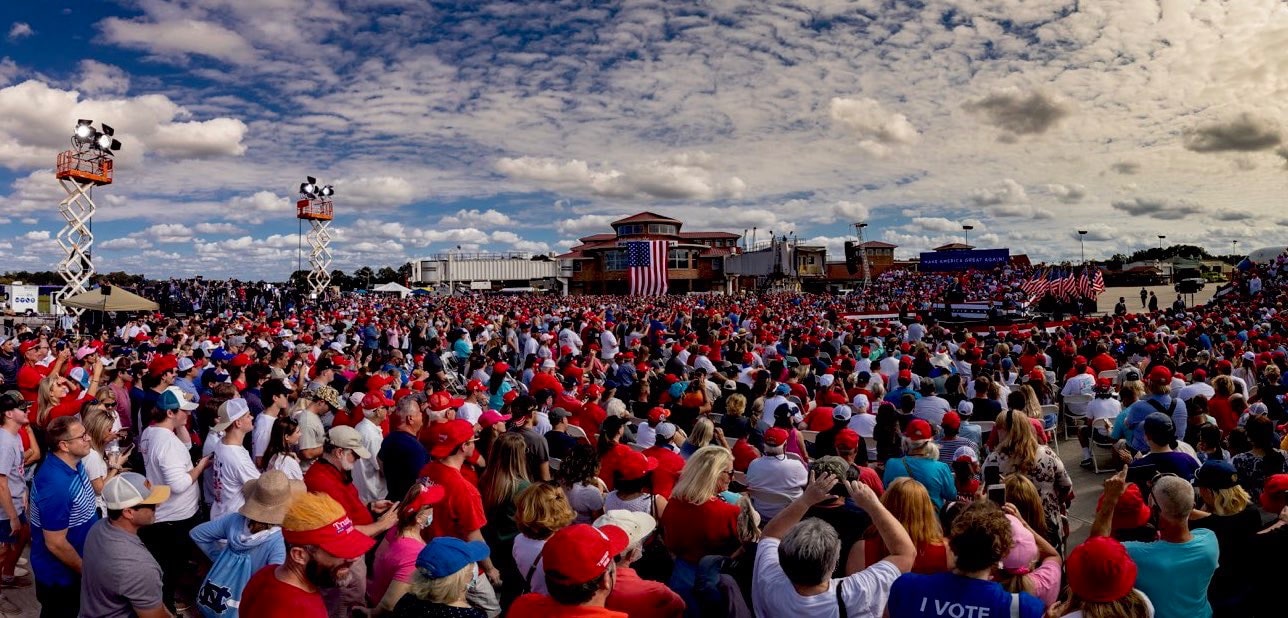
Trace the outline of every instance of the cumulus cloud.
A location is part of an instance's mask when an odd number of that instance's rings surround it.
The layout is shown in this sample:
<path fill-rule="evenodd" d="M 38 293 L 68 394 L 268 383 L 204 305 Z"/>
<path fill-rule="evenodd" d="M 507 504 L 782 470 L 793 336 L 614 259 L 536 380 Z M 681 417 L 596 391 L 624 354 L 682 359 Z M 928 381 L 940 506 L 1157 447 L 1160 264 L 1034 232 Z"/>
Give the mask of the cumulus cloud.
<path fill-rule="evenodd" d="M 849 130 L 858 141 L 859 147 L 873 156 L 883 157 L 889 154 L 893 147 L 915 143 L 920 135 L 905 115 L 888 111 L 876 99 L 866 98 L 851 99 L 838 97 L 830 100 L 830 114 L 832 121 Z"/>
<path fill-rule="evenodd" d="M 193 240 L 194 233 L 192 229 L 183 224 L 157 224 L 131 234 L 132 237 L 149 239 L 155 242 L 163 244 L 186 243 Z"/>
<path fill-rule="evenodd" d="M 1071 204 L 1080 202 L 1086 197 L 1087 193 L 1086 188 L 1080 184 L 1049 184 L 1044 188 L 1052 195 L 1060 201 L 1064 203 Z"/>
<path fill-rule="evenodd" d="M 1282 136 L 1280 127 L 1277 122 L 1267 118 L 1260 118 L 1245 112 L 1226 119 L 1204 123 L 1182 132 L 1182 143 L 1186 149 L 1201 153 L 1234 151 L 1239 152 L 1258 151 L 1273 148 L 1281 144 Z"/>
<path fill-rule="evenodd" d="M 964 224 L 971 226 L 976 230 L 983 231 L 985 227 L 983 223 L 977 219 L 967 219 L 960 221 L 956 221 L 940 217 L 914 217 L 907 228 L 911 231 L 924 231 L 949 233 L 954 232 L 962 232 Z"/>
<path fill-rule="evenodd" d="M 1127 200 L 1118 200 L 1111 203 L 1112 207 L 1133 216 L 1143 216 L 1166 220 L 1175 220 L 1203 212 L 1203 208 L 1187 201 L 1137 197 Z"/>
<path fill-rule="evenodd" d="M 598 232 L 611 231 L 608 224 L 622 217 L 607 215 L 584 215 L 571 219 L 563 219 L 556 222 L 556 229 L 562 234 L 583 234 L 589 232 Z"/>
<path fill-rule="evenodd" d="M 294 202 L 288 198 L 279 196 L 271 191 L 260 191 L 250 195 L 234 197 L 228 200 L 227 207 L 224 211 L 224 216 L 232 220 L 257 224 L 263 222 L 268 216 L 277 215 L 294 210 Z"/>
<path fill-rule="evenodd" d="M 1031 135 L 1044 133 L 1071 113 L 1067 104 L 1042 91 L 1037 90 L 1025 92 L 1013 87 L 992 93 L 984 97 L 967 103 L 963 106 L 967 111 L 980 115 L 986 123 L 1003 130 L 1004 135 Z"/>
<path fill-rule="evenodd" d="M 50 240 L 51 236 L 50 232 L 47 230 L 33 230 L 22 234 L 21 239 L 28 241 L 43 241 Z"/>
<path fill-rule="evenodd" d="M 12 42 L 31 36 L 35 33 L 29 24 L 24 22 L 14 22 L 9 31 L 7 37 Z"/>
<path fill-rule="evenodd" d="M 595 169 L 584 160 L 543 157 L 505 157 L 497 160 L 496 169 L 508 177 L 533 181 L 546 187 L 618 198 L 701 199 L 734 198 L 741 196 L 746 187 L 744 182 L 736 176 L 722 177 L 714 171 L 714 158 L 704 152 L 680 154 L 640 164 L 626 166 L 622 169 Z"/>
<path fill-rule="evenodd" d="M 515 224 L 514 220 L 509 216 L 494 209 L 489 209 L 482 211 L 475 209 L 466 210 L 462 209 L 451 215 L 444 216 L 439 222 L 439 226 L 452 227 L 495 227 L 510 226 Z"/>
<path fill-rule="evenodd" d="M 494 243 L 503 243 L 511 246 L 514 250 L 535 253 L 545 253 L 549 251 L 549 247 L 546 243 L 528 240 L 521 237 L 513 232 L 507 231 L 494 231 L 490 236 L 490 240 Z"/>
<path fill-rule="evenodd" d="M 109 250 L 142 250 L 152 248 L 153 244 L 149 241 L 134 237 L 128 236 L 110 239 L 102 242 L 96 242 L 95 246 L 102 249 Z"/>
<path fill-rule="evenodd" d="M 214 23 L 192 19 L 182 19 L 160 22 L 121 19 L 112 17 L 97 23 L 104 41 L 123 47 L 142 50 L 158 57 L 169 58 L 199 55 L 234 64 L 245 64 L 255 61 L 255 56 L 252 45 L 238 33 Z"/>
<path fill-rule="evenodd" d="M 79 80 L 76 87 L 82 92 L 92 95 L 121 95 L 128 91 L 130 83 L 130 75 L 119 67 L 107 64 L 91 59 L 83 59 L 79 65 Z"/>
<path fill-rule="evenodd" d="M 1110 169 L 1115 172 L 1122 175 L 1136 175 L 1140 170 L 1141 166 L 1139 163 L 1131 161 L 1118 161 L 1110 165 Z"/>
<path fill-rule="evenodd" d="M 244 231 L 234 224 L 228 223 L 204 222 L 193 225 L 193 230 L 198 233 L 205 234 L 239 234 Z"/>
<path fill-rule="evenodd" d="M 393 176 L 371 176 L 340 180 L 336 182 L 337 199 L 343 199 L 344 203 L 362 207 L 391 207 L 409 203 L 421 195 L 412 183 L 403 177 Z"/>
<path fill-rule="evenodd" d="M 1256 219 L 1257 215 L 1251 211 L 1235 209 L 1219 210 L 1212 214 L 1213 218 L 1219 221 L 1246 221 Z"/>
<path fill-rule="evenodd" d="M 117 157 L 118 161 L 138 161 L 144 152 L 157 151 L 175 159 L 204 158 L 219 155 L 239 155 L 246 152 L 242 140 L 246 132 L 246 124 L 234 118 L 216 118 L 204 121 L 185 121 L 193 113 L 164 96 L 155 94 L 126 98 L 81 98 L 78 92 L 57 89 L 39 81 L 29 80 L 0 90 L 0 165 L 13 168 L 44 166 L 49 164 L 50 154 L 66 147 L 68 136 L 78 117 L 110 122 L 125 147 Z"/>
<path fill-rule="evenodd" d="M 1006 178 L 991 186 L 977 189 L 971 192 L 968 197 L 968 201 L 974 205 L 982 207 L 1010 204 L 1018 204 L 1026 202 L 1028 198 L 1025 188 L 1013 179 Z"/>

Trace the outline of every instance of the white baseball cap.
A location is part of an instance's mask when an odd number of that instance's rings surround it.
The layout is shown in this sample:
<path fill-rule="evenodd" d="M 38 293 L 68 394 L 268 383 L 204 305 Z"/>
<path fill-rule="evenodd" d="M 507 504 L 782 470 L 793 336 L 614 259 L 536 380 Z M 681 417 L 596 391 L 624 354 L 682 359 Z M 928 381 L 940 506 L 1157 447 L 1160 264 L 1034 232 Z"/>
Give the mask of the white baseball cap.
<path fill-rule="evenodd" d="M 134 472 L 124 472 L 107 481 L 102 488 L 102 496 L 105 506 L 111 510 L 122 510 L 140 505 L 159 505 L 170 497 L 170 488 L 166 485 L 152 485 L 144 476 Z"/>
<path fill-rule="evenodd" d="M 596 519 L 593 524 L 596 528 L 608 525 L 616 526 L 627 534 L 631 546 L 637 545 L 655 531 L 657 526 L 656 520 L 650 515 L 646 513 L 629 511 L 624 509 L 613 509 Z"/>
<path fill-rule="evenodd" d="M 177 365 L 177 370 L 180 372 L 185 372 L 193 368 L 195 365 L 193 361 L 190 357 L 183 357 L 178 360 Z"/>
<path fill-rule="evenodd" d="M 242 398 L 235 398 L 227 401 L 220 405 L 218 412 L 218 421 L 211 429 L 218 432 L 225 431 L 232 423 L 249 414 L 249 407 L 247 401 Z"/>

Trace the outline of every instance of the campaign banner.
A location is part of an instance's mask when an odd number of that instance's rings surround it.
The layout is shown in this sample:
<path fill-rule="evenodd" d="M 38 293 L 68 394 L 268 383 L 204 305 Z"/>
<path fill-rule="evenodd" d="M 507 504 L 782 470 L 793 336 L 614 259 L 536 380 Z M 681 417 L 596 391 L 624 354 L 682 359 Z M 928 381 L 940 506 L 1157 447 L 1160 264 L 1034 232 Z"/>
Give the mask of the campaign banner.
<path fill-rule="evenodd" d="M 994 268 L 1006 264 L 1009 259 L 1009 249 L 1002 249 L 966 250 L 926 252 L 921 253 L 918 270 L 922 272 L 937 272 L 960 271 L 971 269 L 981 270 Z"/>

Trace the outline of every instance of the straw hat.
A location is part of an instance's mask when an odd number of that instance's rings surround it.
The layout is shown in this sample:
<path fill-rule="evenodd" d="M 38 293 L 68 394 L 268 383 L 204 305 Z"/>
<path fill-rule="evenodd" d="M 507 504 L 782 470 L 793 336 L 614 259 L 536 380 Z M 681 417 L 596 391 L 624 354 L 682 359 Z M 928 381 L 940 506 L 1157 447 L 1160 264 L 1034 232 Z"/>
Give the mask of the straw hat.
<path fill-rule="evenodd" d="M 264 473 L 257 479 L 250 480 L 243 485 L 242 492 L 246 503 L 239 509 L 239 513 L 251 520 L 276 525 L 281 525 L 288 509 L 296 496 L 306 493 L 306 486 L 302 481 L 290 480 L 282 471 L 272 470 Z"/>

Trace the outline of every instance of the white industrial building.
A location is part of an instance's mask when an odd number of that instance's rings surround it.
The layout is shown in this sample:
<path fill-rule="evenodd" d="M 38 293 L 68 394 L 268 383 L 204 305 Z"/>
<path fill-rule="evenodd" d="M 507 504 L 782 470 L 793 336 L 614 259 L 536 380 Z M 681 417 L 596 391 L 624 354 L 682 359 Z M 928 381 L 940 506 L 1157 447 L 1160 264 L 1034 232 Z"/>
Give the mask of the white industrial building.
<path fill-rule="evenodd" d="M 412 261 L 411 281 L 413 285 L 438 289 L 444 291 L 496 291 L 529 288 L 567 294 L 568 279 L 560 274 L 560 263 L 547 255 L 517 252 L 497 253 L 477 253 L 449 252 L 418 259 Z"/>

